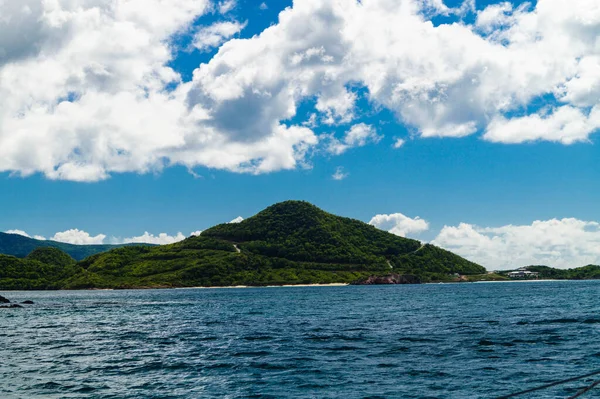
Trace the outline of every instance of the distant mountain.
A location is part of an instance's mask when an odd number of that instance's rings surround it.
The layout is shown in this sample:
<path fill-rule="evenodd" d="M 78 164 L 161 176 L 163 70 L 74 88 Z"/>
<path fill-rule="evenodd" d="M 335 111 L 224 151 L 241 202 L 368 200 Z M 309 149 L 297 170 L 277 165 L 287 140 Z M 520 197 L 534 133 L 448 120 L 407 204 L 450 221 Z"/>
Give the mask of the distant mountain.
<path fill-rule="evenodd" d="M 63 273 L 60 281 L 51 280 L 59 275 L 54 268 L 51 278 L 40 272 L 37 278 L 48 280 L 48 288 L 111 288 L 296 284 L 350 282 L 372 275 L 382 275 L 390 272 L 415 275 L 423 281 L 449 280 L 454 273 L 472 275 L 486 273 L 484 268 L 459 256 L 429 244 L 423 245 L 418 241 L 399 237 L 357 220 L 336 216 L 303 201 L 288 201 L 271 206 L 254 216 L 239 223 L 219 225 L 204 231 L 201 235 L 170 245 L 151 247 L 124 247 L 93 255 L 77 263 L 67 276 Z M 25 287 L 36 286 L 35 281 L 22 281 L 16 285 L 14 273 L 11 278 L 2 273 L 2 257 L 0 257 L 0 288 L 13 288 L 19 284 Z M 21 261 L 30 263 L 29 270 L 36 267 L 31 262 L 42 262 L 38 259 Z M 52 265 L 52 261 L 43 260 L 45 265 Z M 69 266 L 60 270 L 71 270 Z"/>
<path fill-rule="evenodd" d="M 47 240 L 39 240 L 16 234 L 0 233 L 0 254 L 11 255 L 20 258 L 24 258 L 37 248 L 46 248 L 48 247 L 57 248 L 66 253 L 76 260 L 81 260 L 92 255 L 125 246 L 136 245 L 147 245 L 145 244 L 132 244 L 110 245 L 76 245 Z"/>

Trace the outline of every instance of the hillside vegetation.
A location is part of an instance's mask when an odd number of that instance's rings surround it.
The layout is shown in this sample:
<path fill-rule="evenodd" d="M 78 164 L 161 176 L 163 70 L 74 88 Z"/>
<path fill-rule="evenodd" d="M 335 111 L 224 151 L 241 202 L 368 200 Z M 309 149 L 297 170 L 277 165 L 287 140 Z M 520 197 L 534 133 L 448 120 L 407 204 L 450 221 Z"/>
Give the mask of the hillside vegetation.
<path fill-rule="evenodd" d="M 288 201 L 272 206 L 240 223 L 219 225 L 205 231 L 201 235 L 170 245 L 152 247 L 146 246 L 124 247 L 93 255 L 75 264 L 68 262 L 56 253 L 52 256 L 42 254 L 22 260 L 11 257 L 10 262 L 22 262 L 23 270 L 31 270 L 42 265 L 47 271 L 38 275 L 47 288 L 118 288 L 297 284 L 349 282 L 375 274 L 397 273 L 417 275 L 422 281 L 447 280 L 452 273 L 475 275 L 485 273 L 485 269 L 450 252 L 431 245 L 423 245 L 418 241 L 396 236 L 359 221 L 330 214 L 306 202 Z M 23 277 L 13 273 L 10 281 L 5 278 L 0 280 L 0 289 L 16 288 Z M 11 270 L 20 267 L 15 264 Z"/>
<path fill-rule="evenodd" d="M 63 288 L 63 282 L 70 277 L 80 272 L 81 269 L 77 267 L 76 261 L 64 252 L 58 249 L 49 247 L 35 249 L 26 258 L 22 259 L 13 256 L 5 255 L 0 255 L 0 288 L 5 290 L 18 289 L 58 289 Z"/>

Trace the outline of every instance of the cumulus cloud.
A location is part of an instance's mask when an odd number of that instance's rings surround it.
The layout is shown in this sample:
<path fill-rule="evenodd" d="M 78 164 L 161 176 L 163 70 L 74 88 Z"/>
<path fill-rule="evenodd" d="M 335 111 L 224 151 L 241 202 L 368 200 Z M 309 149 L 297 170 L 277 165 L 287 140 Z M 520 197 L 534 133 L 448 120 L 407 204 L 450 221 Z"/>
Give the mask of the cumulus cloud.
<path fill-rule="evenodd" d="M 219 22 L 199 30 L 194 39 L 193 46 L 202 51 L 218 47 L 228 39 L 237 34 L 246 26 L 246 22 L 242 23 L 235 21 L 226 21 L 224 22 Z"/>
<path fill-rule="evenodd" d="M 369 142 L 374 143 L 378 143 L 382 138 L 382 136 L 378 135 L 376 130 L 373 126 L 362 123 L 354 125 L 346 132 L 341 140 L 339 140 L 333 136 L 328 136 L 329 140 L 327 151 L 335 155 L 339 155 L 354 147 L 361 147 L 367 145 Z"/>
<path fill-rule="evenodd" d="M 26 231 L 16 229 L 14 230 L 9 230 L 5 231 L 5 233 L 10 234 L 19 235 L 24 236 L 30 238 L 30 235 L 25 232 Z"/>
<path fill-rule="evenodd" d="M 517 117 L 508 119 L 502 116 L 495 117 L 490 123 L 484 136 L 487 140 L 495 142 L 516 143 L 546 139 L 567 144 L 587 140 L 588 136 L 600 127 L 600 109 L 595 106 L 589 115 L 585 115 L 583 111 L 577 108 L 569 106 L 563 106 L 547 114 L 534 114 L 523 117 Z"/>
<path fill-rule="evenodd" d="M 79 245 L 84 245 L 103 244 L 106 237 L 104 234 L 100 234 L 93 236 L 86 232 L 78 229 L 72 229 L 62 232 L 58 232 L 49 240 Z"/>
<path fill-rule="evenodd" d="M 107 235 L 101 234 L 94 236 L 85 231 L 77 229 L 70 229 L 62 232 L 58 232 L 49 239 L 54 241 L 80 245 L 113 244 L 136 243 L 156 244 L 159 245 L 170 244 L 184 240 L 186 237 L 180 232 L 174 235 L 170 235 L 166 233 L 160 233 L 156 235 L 146 232 L 139 236 L 130 237 L 122 239 L 113 237 L 107 240 Z M 40 240 L 46 240 L 45 237 L 38 235 L 31 236 L 23 230 L 14 229 L 5 231 L 8 234 L 16 234 Z M 198 236 L 203 232 L 199 230 L 190 233 L 190 236 Z M 244 218 L 238 217 L 229 223 L 240 223 Z"/>
<path fill-rule="evenodd" d="M 429 228 L 429 222 L 418 217 L 411 218 L 401 213 L 396 213 L 392 214 L 379 214 L 374 216 L 368 223 L 380 229 L 405 238 L 408 234 L 418 234 L 428 230 Z"/>
<path fill-rule="evenodd" d="M 8 234 L 13 234 L 20 235 L 25 237 L 32 238 L 39 240 L 46 240 L 45 236 L 37 235 L 30 236 L 29 234 L 22 230 L 14 229 L 16 230 L 8 230 L 4 232 Z"/>
<path fill-rule="evenodd" d="M 396 149 L 400 148 L 405 144 L 405 140 L 401 138 L 396 138 L 394 142 L 392 146 L 392 147 Z"/>
<path fill-rule="evenodd" d="M 244 219 L 243 217 L 239 216 L 229 222 L 230 224 L 233 223 L 233 224 L 237 223 L 241 223 Z"/>
<path fill-rule="evenodd" d="M 239 172 L 258 173 L 295 168 L 304 158 L 309 147 L 318 143 L 314 133 L 309 128 L 273 123 L 259 136 L 232 134 L 220 101 L 198 105 L 191 102 L 198 87 L 183 83 L 180 76 L 169 65 L 177 51 L 171 44 L 173 35 L 190 29 L 197 18 L 210 10 L 208 0 L 135 0 L 126 2 L 75 0 L 54 1 L 26 0 L 22 2 L 0 2 L 0 150 L 0 171 L 8 171 L 25 176 L 39 171 L 49 178 L 79 181 L 94 181 L 108 178 L 111 173 L 159 171 L 166 166 L 180 164 L 190 168 L 200 165 Z M 227 29 L 220 29 L 221 36 L 227 36 Z M 235 24 L 220 26 L 238 29 Z M 269 96 L 268 91 L 258 96 Z"/>
<path fill-rule="evenodd" d="M 600 223 L 592 221 L 584 221 L 572 218 L 535 221 L 529 225 L 509 225 L 498 227 L 480 227 L 470 224 L 462 223 L 457 226 L 445 226 L 432 243 L 457 253 L 490 269 L 507 269 L 530 265 L 544 265 L 561 268 L 569 268 L 600 263 Z"/>
<path fill-rule="evenodd" d="M 336 170 L 332 176 L 333 179 L 337 181 L 340 181 L 344 179 L 349 176 L 349 173 L 345 172 L 343 167 L 340 166 L 336 168 Z"/>
<path fill-rule="evenodd" d="M 161 245 L 172 244 L 183 240 L 187 237 L 180 232 L 173 236 L 163 233 L 156 235 L 146 232 L 144 234 L 136 237 L 131 237 L 123 239 L 121 243 L 137 243 L 154 244 Z"/>
<path fill-rule="evenodd" d="M 513 5 L 509 2 L 505 2 L 501 3 L 488 5 L 484 10 L 477 12 L 476 27 L 487 33 L 489 33 L 511 22 L 511 14 L 513 10 Z"/>
<path fill-rule="evenodd" d="M 190 82 L 182 82 L 180 75 L 169 66 L 178 53 L 173 36 L 194 30 L 199 17 L 216 9 L 206 0 L 53 0 L 0 1 L 0 170 L 26 176 L 38 172 L 54 180 L 93 181 L 108 178 L 112 173 L 158 171 L 175 163 L 190 168 L 200 166 L 244 173 L 264 173 L 302 166 L 319 140 L 310 127 L 291 123 L 301 103 L 314 99 L 315 124 L 355 124 L 357 88 L 364 89 L 366 100 L 375 107 L 388 109 L 423 137 L 461 137 L 482 131 L 486 140 L 505 143 L 541 140 L 569 143 L 587 140 L 599 127 L 597 112 L 600 95 L 600 52 L 596 41 L 600 31 L 600 3 L 593 0 L 546 0 L 513 8 L 509 3 L 493 4 L 478 12 L 474 23 L 433 24 L 429 19 L 436 15 L 461 15 L 472 10 L 472 1 L 455 10 L 438 0 L 359 1 L 299 0 L 279 14 L 278 22 L 251 38 L 226 40 L 242 28 L 234 22 L 222 22 L 200 29 L 195 42 L 201 49 L 220 45 L 218 53 L 208 62 L 197 67 Z M 230 0 L 216 3 L 219 13 L 229 13 L 236 3 Z M 541 111 L 530 105 L 543 98 L 553 108 Z"/>
<path fill-rule="evenodd" d="M 317 99 L 315 109 L 325 123 L 348 122 L 355 118 L 353 111 L 357 97 L 350 86 L 358 85 L 366 88 L 368 100 L 395 112 L 402 121 L 415 127 L 419 134 L 426 137 L 462 137 L 487 128 L 490 121 L 511 120 L 513 114 L 543 96 L 550 96 L 557 102 L 576 107 L 596 105 L 600 90 L 595 39 L 600 29 L 600 15 L 597 2 L 582 1 L 573 6 L 569 0 L 549 0 L 513 8 L 510 4 L 490 5 L 479 13 L 475 24 L 443 24 L 435 27 L 425 16 L 433 14 L 461 14 L 469 9 L 449 9 L 440 1 L 425 2 L 417 0 L 345 2 L 303 0 L 281 13 L 279 23 L 251 39 L 230 41 L 207 65 L 200 66 L 193 83 L 212 99 L 230 105 L 222 110 L 235 119 L 232 111 L 244 103 L 245 115 L 251 114 L 252 120 L 245 131 L 268 132 L 267 127 L 294 116 L 301 98 L 313 97 Z M 502 134 L 486 134 L 486 139 L 508 143 L 540 139 L 561 142 L 580 141 L 596 130 L 593 124 L 590 129 L 581 129 L 568 140 L 543 128 L 520 141 Z M 587 115 L 590 109 L 581 108 L 579 117 Z M 515 124 L 528 121 L 517 116 Z M 210 104 L 202 97 L 198 103 Z"/>

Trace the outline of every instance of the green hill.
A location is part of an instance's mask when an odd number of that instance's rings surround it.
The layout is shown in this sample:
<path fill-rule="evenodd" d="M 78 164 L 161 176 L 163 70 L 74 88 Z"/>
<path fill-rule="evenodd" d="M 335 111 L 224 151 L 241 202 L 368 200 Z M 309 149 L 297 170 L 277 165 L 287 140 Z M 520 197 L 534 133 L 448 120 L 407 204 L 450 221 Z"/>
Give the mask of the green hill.
<path fill-rule="evenodd" d="M 153 247 L 124 247 L 91 256 L 76 264 L 72 273 L 57 282 L 50 281 L 49 288 L 108 288 L 296 284 L 350 282 L 374 274 L 400 273 L 417 275 L 422 281 L 447 280 L 452 273 L 469 274 L 485 274 L 485 269 L 454 254 L 431 245 L 423 245 L 418 241 L 396 236 L 359 221 L 330 214 L 306 202 L 288 201 L 272 206 L 240 223 L 219 225 L 205 231 L 199 237 L 192 237 L 175 244 Z M 22 260 L 26 262 L 53 262 L 37 256 L 35 260 Z M 0 288 L 6 287 L 0 279 Z"/>
<path fill-rule="evenodd" d="M 21 259 L 13 256 L 5 255 L 0 255 L 0 288 L 5 289 L 59 289 L 63 287 L 63 281 L 68 278 L 80 272 L 80 268 L 76 266 L 76 261 L 64 252 L 56 248 L 45 247 L 36 249 L 25 258 Z"/>
<path fill-rule="evenodd" d="M 37 248 L 57 248 L 68 254 L 76 260 L 81 260 L 95 254 L 108 251 L 115 248 L 133 245 L 147 245 L 145 244 L 133 244 L 111 245 L 78 245 L 70 244 L 48 240 L 39 240 L 16 234 L 0 233 L 0 254 L 11 255 L 19 258 L 23 258 Z"/>
<path fill-rule="evenodd" d="M 539 273 L 539 279 L 556 279 L 563 280 L 561 279 L 575 280 L 600 279 L 600 266 L 596 265 L 588 265 L 576 268 L 568 269 L 560 269 L 539 265 L 531 265 L 523 268 L 529 271 Z M 501 274 L 506 275 L 513 270 L 500 271 Z"/>

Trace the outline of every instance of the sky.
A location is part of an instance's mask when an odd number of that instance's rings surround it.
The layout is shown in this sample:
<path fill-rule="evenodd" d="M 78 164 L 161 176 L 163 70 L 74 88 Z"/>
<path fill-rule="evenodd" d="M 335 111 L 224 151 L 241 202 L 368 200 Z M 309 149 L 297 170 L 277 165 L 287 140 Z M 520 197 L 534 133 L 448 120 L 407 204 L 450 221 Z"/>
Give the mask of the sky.
<path fill-rule="evenodd" d="M 600 172 L 596 135 L 600 124 L 600 3 L 595 0 L 484 1 L 400 0 L 299 0 L 293 1 L 201 0 L 0 0 L 0 231 L 79 244 L 134 242 L 171 243 L 217 224 L 245 219 L 274 203 L 290 199 L 307 200 L 329 212 L 361 220 L 393 233 L 442 246 L 493 270 L 540 264 L 563 268 L 600 263 Z"/>

